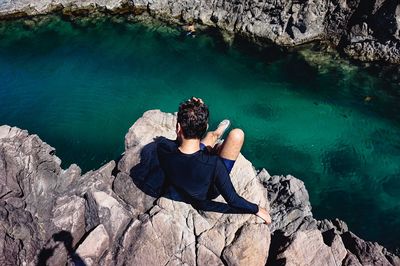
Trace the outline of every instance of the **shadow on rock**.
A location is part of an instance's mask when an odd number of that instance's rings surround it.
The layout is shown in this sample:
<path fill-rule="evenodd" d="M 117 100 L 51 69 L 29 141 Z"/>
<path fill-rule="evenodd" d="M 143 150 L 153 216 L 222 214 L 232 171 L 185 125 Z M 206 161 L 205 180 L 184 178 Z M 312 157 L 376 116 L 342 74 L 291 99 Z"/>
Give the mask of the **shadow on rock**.
<path fill-rule="evenodd" d="M 73 248 L 73 238 L 70 232 L 63 230 L 54 234 L 50 240 L 53 243 L 49 243 L 44 247 L 42 248 L 38 256 L 38 261 L 37 266 L 47 265 L 49 260 L 54 256 L 57 256 L 57 249 L 62 248 L 61 243 L 63 244 L 67 253 L 67 256 L 69 259 L 70 264 L 77 266 L 86 266 L 86 265 L 79 255 L 75 253 L 75 251 Z M 49 245 L 51 247 L 45 247 Z"/>

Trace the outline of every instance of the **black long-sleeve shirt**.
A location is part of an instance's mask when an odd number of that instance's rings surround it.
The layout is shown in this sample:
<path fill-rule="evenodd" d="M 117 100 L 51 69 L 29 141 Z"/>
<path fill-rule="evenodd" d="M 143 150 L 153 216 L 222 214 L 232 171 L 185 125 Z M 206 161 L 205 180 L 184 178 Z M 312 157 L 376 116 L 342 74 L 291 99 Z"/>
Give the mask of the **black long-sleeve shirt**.
<path fill-rule="evenodd" d="M 213 185 L 217 188 L 229 206 L 241 210 L 246 213 L 252 213 L 254 214 L 258 212 L 258 206 L 246 200 L 239 196 L 234 188 L 227 170 L 222 160 L 219 156 L 210 154 L 207 150 L 200 150 L 192 154 L 185 154 L 180 151 L 176 142 L 169 140 L 164 140 L 158 144 L 157 150 L 159 162 L 168 183 L 177 189 L 178 191 L 182 191 L 193 200 L 199 202 L 209 200 L 208 196 Z"/>

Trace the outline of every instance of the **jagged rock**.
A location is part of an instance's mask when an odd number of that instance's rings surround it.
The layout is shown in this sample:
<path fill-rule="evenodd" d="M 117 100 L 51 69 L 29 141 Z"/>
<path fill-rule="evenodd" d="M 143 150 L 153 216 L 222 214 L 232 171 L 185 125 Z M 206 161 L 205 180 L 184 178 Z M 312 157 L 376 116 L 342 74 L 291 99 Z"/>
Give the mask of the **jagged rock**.
<path fill-rule="evenodd" d="M 327 244 L 331 247 L 331 251 L 336 264 L 339 265 L 342 263 L 348 252 L 347 251 L 342 241 L 340 236 L 336 235 L 334 235 L 332 240 L 331 243 Z"/>
<path fill-rule="evenodd" d="M 264 168 L 257 174 L 257 178 L 261 181 L 259 182 L 266 183 L 270 180 L 271 176 L 265 168 Z"/>
<path fill-rule="evenodd" d="M 113 197 L 102 191 L 94 191 L 92 193 L 93 197 L 96 202 L 98 208 L 97 212 L 101 223 L 106 227 L 110 235 L 111 241 L 115 241 L 122 233 L 125 229 L 131 219 L 129 214 L 127 210 Z"/>
<path fill-rule="evenodd" d="M 343 242 L 346 248 L 352 253 L 356 256 L 361 265 L 400 265 L 400 258 L 395 256 L 387 251 L 385 248 L 376 243 L 368 242 L 361 239 L 351 232 L 345 232 L 342 236 Z"/>
<path fill-rule="evenodd" d="M 318 229 L 322 232 L 324 232 L 333 229 L 336 234 L 341 234 L 348 231 L 348 227 L 346 223 L 336 218 L 337 219 L 331 220 L 323 219 L 325 220 L 318 221 Z"/>
<path fill-rule="evenodd" d="M 399 40 L 400 20 L 400 4 L 398 1 L 384 0 L 371 0 L 367 1 L 361 1 L 348 24 L 348 30 L 344 37 L 343 48 L 344 52 L 353 58 L 364 61 L 383 61 L 396 64 L 400 64 L 400 44 Z"/>
<path fill-rule="evenodd" d="M 154 204 L 156 198 L 152 196 L 142 192 L 138 187 L 133 181 L 132 177 L 125 173 L 120 172 L 115 179 L 113 188 L 114 192 L 130 206 L 132 206 L 132 210 L 135 214 L 139 214 L 147 212 Z"/>
<path fill-rule="evenodd" d="M 18 255 L 22 247 L 20 241 L 14 239 L 8 235 L 3 232 L 0 232 L 0 264 L 3 265 L 17 265 L 22 264 Z"/>
<path fill-rule="evenodd" d="M 56 151 L 47 144 L 41 141 L 37 135 L 30 135 L 25 131 L 14 127 L 0 126 L 0 163 L 1 195 L 0 204 L 3 216 L 0 222 L 2 226 L 0 230 L 9 244 L 6 250 L 12 249 L 17 252 L 17 256 L 9 257 L 10 261 L 18 259 L 18 264 L 32 265 L 48 263 L 54 265 L 65 264 L 74 246 L 87 231 L 86 224 L 88 212 L 86 201 L 83 197 L 89 189 L 98 188 L 110 192 L 113 179 L 110 173 L 116 164 L 112 161 L 96 171 L 91 171 L 80 177 L 80 168 L 75 165 L 64 171 L 60 166 L 60 159 L 54 155 Z M 12 243 L 17 243 L 17 250 Z"/>
<path fill-rule="evenodd" d="M 69 231 L 73 237 L 73 241 L 72 245 L 75 246 L 77 242 L 81 239 L 85 232 L 85 199 L 75 196 L 71 197 L 61 197 L 57 199 L 54 207 L 53 208 L 53 222 L 56 227 L 61 230 Z"/>
<path fill-rule="evenodd" d="M 316 228 L 316 221 L 312 216 L 311 207 L 307 190 L 305 189 L 304 182 L 289 175 L 287 176 L 272 176 L 264 185 L 268 190 L 268 195 L 270 203 L 272 223 L 270 227 L 272 232 L 279 230 L 285 232 L 285 235 L 290 235 L 299 230 Z"/>
<path fill-rule="evenodd" d="M 312 217 L 311 206 L 308 199 L 308 195 L 303 182 L 291 176 L 273 176 L 262 184 L 268 189 L 270 201 L 272 220 L 271 228 L 272 236 L 268 264 L 275 265 L 378 265 L 400 265 L 399 257 L 394 255 L 378 244 L 365 241 L 359 238 L 349 231 L 346 223 L 338 219 L 317 221 Z"/>
<path fill-rule="evenodd" d="M 97 169 L 82 175 L 79 167 L 73 164 L 66 170 L 60 169 L 60 159 L 55 156 L 54 149 L 35 136 L 15 127 L 0 126 L 0 265 L 61 265 L 84 262 L 88 265 L 254 265 L 275 264 L 285 259 L 289 265 L 298 261 L 316 265 L 353 265 L 375 263 L 386 265 L 400 265 L 398 258 L 376 243 L 366 242 L 349 232 L 345 223 L 339 220 L 316 221 L 312 216 L 308 195 L 303 182 L 291 176 L 269 176 L 266 170 L 257 173 L 250 162 L 240 155 L 231 173 L 232 182 L 240 195 L 269 209 L 268 197 L 270 198 L 273 223 L 270 228 L 254 215 L 211 212 L 197 210 L 187 203 L 171 199 L 169 192 L 160 197 L 157 190 L 148 190 L 144 183 L 149 182 L 156 186 L 163 177 L 155 153 L 157 137 L 175 138 L 176 116 L 153 110 L 145 113 L 130 129 L 126 136 L 126 150 L 116 168 L 114 160 Z M 218 197 L 215 203 L 227 207 L 222 197 Z"/>
<path fill-rule="evenodd" d="M 384 43 L 372 40 L 372 41 L 353 42 L 348 45 L 344 48 L 345 53 L 351 57 L 363 61 L 371 62 L 374 61 L 384 61 L 395 64 L 400 64 L 400 42 L 389 41 Z"/>
<path fill-rule="evenodd" d="M 341 265 L 342 261 L 347 254 L 338 250 L 336 246 L 333 253 L 331 248 L 324 243 L 322 235 L 320 231 L 314 229 L 314 230 L 301 231 L 295 232 L 289 241 L 289 245 L 277 256 L 277 261 L 281 260 L 285 261 L 285 265 Z"/>
<path fill-rule="evenodd" d="M 28 132 L 14 127 L 2 126 L 0 132 L 0 148 L 1 152 L 0 163 L 0 180 L 2 185 L 0 197 L 4 200 L 11 198 L 22 198 L 27 205 L 26 208 L 35 215 L 41 217 L 49 217 L 51 210 L 39 208 L 43 205 L 52 205 L 52 194 L 57 185 L 57 176 L 61 170 L 60 165 L 61 161 L 57 157 L 53 156 L 54 148 L 41 141 L 37 135 L 28 135 Z"/>
<path fill-rule="evenodd" d="M 360 263 L 355 255 L 349 252 L 345 258 L 342 264 L 344 266 L 362 266 L 361 263 Z"/>
<path fill-rule="evenodd" d="M 143 171 L 136 175 L 134 179 L 140 179 L 146 177 L 151 170 L 158 166 L 153 164 L 155 156 L 155 145 L 153 145 L 144 150 L 143 147 L 153 142 L 154 138 L 158 136 L 163 136 L 170 139 L 176 138 L 175 130 L 176 120 L 176 116 L 169 114 L 164 115 L 158 110 L 151 110 L 144 113 L 143 117 L 136 121 L 125 136 L 125 152 L 118 164 L 118 169 L 123 172 L 127 173 L 129 175 L 134 167 L 140 163 L 144 164 L 141 170 Z"/>

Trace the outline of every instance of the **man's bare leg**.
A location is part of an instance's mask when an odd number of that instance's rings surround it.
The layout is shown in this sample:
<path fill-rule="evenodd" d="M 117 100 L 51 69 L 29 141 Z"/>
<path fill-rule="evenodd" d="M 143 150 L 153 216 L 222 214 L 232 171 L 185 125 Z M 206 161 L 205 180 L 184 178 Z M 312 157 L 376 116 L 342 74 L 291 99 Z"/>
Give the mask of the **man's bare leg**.
<path fill-rule="evenodd" d="M 244 134 L 243 130 L 242 130 L 238 128 L 231 130 L 227 137 L 223 143 L 221 148 L 219 150 L 219 156 L 225 159 L 227 159 L 235 161 L 239 155 L 244 142 Z"/>
<path fill-rule="evenodd" d="M 216 147 L 217 150 L 220 157 L 229 160 L 234 161 L 238 158 L 239 154 L 244 142 L 244 134 L 243 130 L 238 128 L 231 130 L 227 137 L 220 147 Z M 210 146 L 214 147 L 219 136 L 214 133 L 216 132 L 209 132 L 206 137 L 202 141 L 203 144 L 207 143 Z M 259 205 L 259 211 L 255 214 L 264 220 L 266 224 L 271 224 L 271 218 L 267 210 Z"/>

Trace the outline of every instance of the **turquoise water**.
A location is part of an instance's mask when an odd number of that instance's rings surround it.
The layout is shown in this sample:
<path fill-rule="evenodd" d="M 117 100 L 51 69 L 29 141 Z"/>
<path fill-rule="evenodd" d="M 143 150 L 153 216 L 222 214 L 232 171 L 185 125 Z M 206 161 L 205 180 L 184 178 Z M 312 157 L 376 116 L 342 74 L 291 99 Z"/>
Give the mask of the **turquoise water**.
<path fill-rule="evenodd" d="M 106 20 L 87 24 L 67 22 L 53 17 L 42 23 L 4 22 L 0 23 L 0 124 L 8 124 L 27 129 L 57 149 L 57 154 L 63 161 L 63 168 L 75 162 L 86 171 L 118 157 L 123 150 L 124 136 L 131 124 L 148 109 L 159 109 L 169 112 L 176 111 L 178 103 L 193 95 L 203 98 L 211 110 L 211 124 L 215 126 L 223 118 L 230 118 L 234 127 L 242 127 L 246 133 L 246 141 L 243 153 L 259 168 L 264 167 L 272 174 L 292 174 L 304 181 L 310 194 L 315 216 L 319 218 L 340 218 L 346 221 L 354 232 L 367 239 L 381 242 L 389 247 L 400 247 L 400 108 L 398 104 L 400 87 L 337 58 L 333 55 L 307 50 L 290 53 L 274 48 L 260 50 L 243 42 L 239 42 L 230 47 L 212 33 L 200 33 L 196 38 L 186 37 L 178 30 L 159 25 L 148 27 L 128 22 L 120 24 Z"/>

